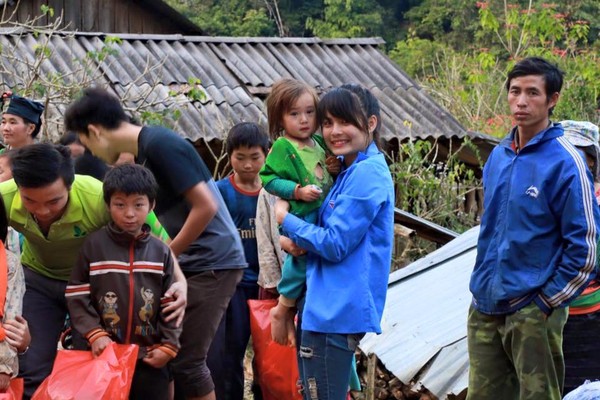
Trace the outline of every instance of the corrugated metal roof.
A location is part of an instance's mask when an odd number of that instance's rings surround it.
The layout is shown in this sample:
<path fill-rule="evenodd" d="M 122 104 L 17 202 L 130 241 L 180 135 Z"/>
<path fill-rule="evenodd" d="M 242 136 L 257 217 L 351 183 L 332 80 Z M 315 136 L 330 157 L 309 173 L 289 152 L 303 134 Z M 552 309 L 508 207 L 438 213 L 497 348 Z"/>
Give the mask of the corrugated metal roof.
<path fill-rule="evenodd" d="M 411 384 L 416 387 L 424 386 L 442 400 L 449 394 L 458 394 L 467 387 L 468 369 L 468 357 L 466 349 L 467 315 L 471 297 L 468 287 L 469 280 L 475 261 L 479 227 L 474 227 L 438 250 L 391 274 L 382 325 L 382 335 L 368 334 L 360 343 L 361 350 L 368 354 L 375 353 L 388 370 L 406 384 Z"/>
<path fill-rule="evenodd" d="M 108 35 L 122 38 L 122 43 L 111 45 L 116 51 L 102 62 L 96 61 L 94 67 L 100 69 L 97 84 L 110 87 L 120 96 L 127 92 L 148 95 L 158 103 L 157 108 L 180 108 L 181 118 L 176 127 L 179 133 L 195 141 L 203 136 L 206 140 L 222 139 L 233 124 L 243 121 L 256 121 L 266 126 L 266 118 L 263 100 L 273 82 L 284 76 L 291 76 L 307 82 L 323 91 L 347 82 L 359 83 L 371 89 L 381 102 L 384 128 L 381 135 L 384 139 L 472 137 L 478 137 L 478 133 L 468 132 L 448 113 L 427 96 L 419 86 L 393 63 L 378 47 L 383 41 L 377 38 L 323 40 L 316 38 L 240 38 L 173 35 L 152 35 L 85 33 L 53 35 L 47 45 L 51 56 L 42 64 L 41 73 L 65 75 L 65 79 L 77 82 L 82 77 L 68 76 L 69 72 L 77 69 L 77 59 L 82 60 L 90 52 L 101 50 Z M 0 44 L 3 48 L 0 60 L 6 69 L 24 67 L 7 58 L 14 48 L 17 59 L 33 61 L 36 50 L 48 39 L 46 35 L 12 30 L 0 30 Z M 200 78 L 207 96 L 205 101 L 189 103 L 184 95 L 174 99 L 169 96 L 169 91 L 187 85 L 189 78 Z M 16 91 L 28 77 L 21 75 L 15 77 L 0 69 L 0 81 Z M 57 100 L 56 108 L 60 114 L 66 105 Z M 126 104 L 132 109 L 136 104 Z M 60 122 L 59 115 L 53 121 Z"/>

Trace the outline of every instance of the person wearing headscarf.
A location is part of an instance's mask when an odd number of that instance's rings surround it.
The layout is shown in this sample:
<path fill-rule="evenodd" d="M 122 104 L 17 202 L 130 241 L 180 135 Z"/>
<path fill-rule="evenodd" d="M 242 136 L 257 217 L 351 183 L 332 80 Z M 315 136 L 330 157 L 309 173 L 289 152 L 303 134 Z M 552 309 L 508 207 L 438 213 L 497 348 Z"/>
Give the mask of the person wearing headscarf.
<path fill-rule="evenodd" d="M 600 160 L 599 127 L 591 122 L 585 121 L 580 121 L 566 120 L 560 122 L 563 127 L 565 137 L 578 149 L 583 152 L 587 164 L 593 177 L 594 181 L 595 197 L 600 205 Z"/>
<path fill-rule="evenodd" d="M 5 147 L 5 149 L 13 149 L 20 148 L 33 143 L 41 128 L 42 122 L 41 117 L 44 110 L 44 105 L 38 102 L 6 92 L 2 94 L 2 98 L 4 105 L 2 112 L 2 117 L 0 127 Z"/>
<path fill-rule="evenodd" d="M 569 306 L 569 316 L 563 331 L 563 350 L 565 365 L 564 395 L 572 391 L 582 384 L 587 380 L 597 380 L 600 375 L 600 343 L 597 339 L 597 335 L 600 328 L 600 282 L 596 277 Z M 600 176 L 600 162 L 599 129 L 597 125 L 586 121 L 577 121 L 567 120 L 560 123 L 563 127 L 565 138 L 583 154 L 594 180 L 594 185 L 596 200 L 600 199 L 600 185 L 598 181 Z"/>

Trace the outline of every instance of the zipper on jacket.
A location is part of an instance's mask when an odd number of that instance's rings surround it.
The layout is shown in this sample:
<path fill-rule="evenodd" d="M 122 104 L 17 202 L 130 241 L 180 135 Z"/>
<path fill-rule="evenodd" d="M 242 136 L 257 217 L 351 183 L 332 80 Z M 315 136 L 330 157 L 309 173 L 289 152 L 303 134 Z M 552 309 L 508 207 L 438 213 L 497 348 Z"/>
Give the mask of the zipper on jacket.
<path fill-rule="evenodd" d="M 133 327 L 134 303 L 134 264 L 134 248 L 135 240 L 132 240 L 130 245 L 129 254 L 129 303 L 127 333 L 125 337 L 125 344 L 130 344 L 132 325 Z"/>
<path fill-rule="evenodd" d="M 507 185 L 507 189 L 506 196 L 503 200 L 505 201 L 505 205 L 503 208 L 503 212 L 504 214 L 501 219 L 503 221 L 502 226 L 502 233 L 501 238 L 506 238 L 506 234 L 508 218 L 510 198 L 511 198 L 513 172 L 515 163 L 520 154 L 523 149 L 516 154 L 511 147 L 509 151 L 514 155 L 510 161 L 509 179 Z M 496 254 L 496 261 L 494 265 L 492 284 L 489 288 L 488 297 L 488 301 L 494 299 L 493 294 L 493 289 L 496 285 L 499 279 L 498 266 L 499 261 L 501 258 L 501 254 Z M 496 252 L 498 252 L 498 246 L 502 243 L 498 242 L 496 248 Z"/>

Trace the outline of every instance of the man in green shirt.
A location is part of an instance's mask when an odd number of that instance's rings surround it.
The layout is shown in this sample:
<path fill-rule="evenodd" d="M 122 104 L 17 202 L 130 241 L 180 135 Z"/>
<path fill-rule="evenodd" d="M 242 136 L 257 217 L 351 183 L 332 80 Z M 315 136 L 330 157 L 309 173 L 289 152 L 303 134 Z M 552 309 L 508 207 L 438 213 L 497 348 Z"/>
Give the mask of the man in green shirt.
<path fill-rule="evenodd" d="M 9 225 L 24 235 L 24 242 L 21 261 L 24 268 L 26 287 L 23 306 L 23 315 L 29 324 L 32 340 L 29 350 L 20 357 L 20 371 L 25 380 L 25 398 L 31 397 L 37 387 L 51 371 L 59 336 L 64 324 L 67 308 L 64 293 L 67 282 L 81 246 L 88 235 L 106 224 L 110 218 L 103 199 L 102 183 L 94 178 L 74 174 L 72 161 L 67 147 L 48 144 L 34 144 L 17 150 L 11 159 L 14 180 L 10 180 L 0 184 L 0 193 L 5 204 Z M 177 281 L 166 294 L 177 298 L 174 305 L 164 310 L 170 313 L 169 319 L 177 318 L 180 322 L 186 302 L 185 278 L 177 267 Z"/>

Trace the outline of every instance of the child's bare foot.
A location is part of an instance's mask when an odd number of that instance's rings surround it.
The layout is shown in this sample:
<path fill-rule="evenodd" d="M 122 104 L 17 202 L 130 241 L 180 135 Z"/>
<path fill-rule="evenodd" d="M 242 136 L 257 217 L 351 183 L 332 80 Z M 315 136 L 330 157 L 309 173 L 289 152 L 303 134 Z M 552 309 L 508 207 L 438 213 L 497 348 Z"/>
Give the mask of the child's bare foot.
<path fill-rule="evenodd" d="M 296 347 L 296 327 L 294 321 L 294 312 L 293 312 L 286 318 L 285 319 L 285 324 L 287 339 L 288 344 L 292 347 Z"/>
<path fill-rule="evenodd" d="M 272 335 L 272 339 L 277 343 L 283 345 L 289 345 L 288 332 L 288 325 L 291 321 L 293 327 L 293 313 L 291 313 L 291 309 L 279 303 L 275 307 L 270 310 L 271 331 Z"/>

